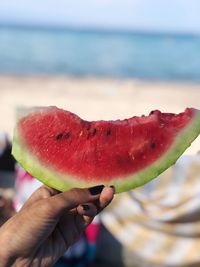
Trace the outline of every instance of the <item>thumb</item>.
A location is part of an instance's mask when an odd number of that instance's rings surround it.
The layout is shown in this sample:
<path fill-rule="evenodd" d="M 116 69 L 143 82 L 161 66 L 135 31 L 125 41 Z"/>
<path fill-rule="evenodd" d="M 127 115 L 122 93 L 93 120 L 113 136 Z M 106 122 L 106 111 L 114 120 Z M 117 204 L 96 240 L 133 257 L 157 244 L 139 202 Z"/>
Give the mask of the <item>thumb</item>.
<path fill-rule="evenodd" d="M 86 203 L 93 202 L 98 199 L 104 187 L 105 186 L 101 185 L 99 186 L 98 186 L 87 189 L 74 188 L 70 190 L 53 196 L 47 199 L 46 200 L 48 204 L 48 209 L 51 216 L 55 218 L 56 217 L 60 215 L 65 211 L 70 210 L 75 208 L 81 204 Z"/>

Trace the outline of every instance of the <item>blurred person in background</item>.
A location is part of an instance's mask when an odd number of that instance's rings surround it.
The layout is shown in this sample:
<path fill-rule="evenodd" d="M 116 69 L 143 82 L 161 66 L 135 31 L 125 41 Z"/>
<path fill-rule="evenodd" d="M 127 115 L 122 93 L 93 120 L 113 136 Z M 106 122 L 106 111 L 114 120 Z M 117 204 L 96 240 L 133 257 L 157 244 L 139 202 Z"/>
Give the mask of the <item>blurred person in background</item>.
<path fill-rule="evenodd" d="M 14 175 L 15 161 L 11 155 L 11 151 L 12 147 L 7 134 L 3 132 L 0 132 L 0 226 L 4 224 L 10 217 L 14 215 L 15 212 L 13 204 L 13 200 L 14 192 L 13 188 L 14 182 Z"/>

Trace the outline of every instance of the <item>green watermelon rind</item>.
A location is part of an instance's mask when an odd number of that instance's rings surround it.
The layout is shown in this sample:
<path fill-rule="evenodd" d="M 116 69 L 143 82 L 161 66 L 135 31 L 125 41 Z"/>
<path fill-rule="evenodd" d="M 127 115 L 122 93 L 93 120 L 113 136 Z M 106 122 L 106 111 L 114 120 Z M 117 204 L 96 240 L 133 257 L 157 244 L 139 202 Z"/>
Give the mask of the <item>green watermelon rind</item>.
<path fill-rule="evenodd" d="M 191 144 L 196 138 L 200 133 L 200 111 L 194 109 L 194 115 L 189 123 L 178 133 L 169 149 L 157 160 L 147 167 L 140 171 L 132 175 L 125 176 L 120 178 L 118 177 L 105 182 L 104 182 L 102 178 L 102 183 L 99 181 L 93 181 L 87 182 L 83 181 L 79 178 L 73 176 L 67 175 L 62 175 L 50 167 L 46 167 L 35 157 L 28 150 L 21 140 L 17 128 L 15 131 L 13 142 L 12 154 L 23 168 L 27 170 L 32 175 L 43 183 L 60 191 L 65 191 L 71 188 L 75 187 L 84 188 L 95 185 L 99 184 L 110 185 L 115 185 L 116 193 L 120 193 L 143 185 L 160 175 L 164 171 L 174 164 L 177 160 Z"/>

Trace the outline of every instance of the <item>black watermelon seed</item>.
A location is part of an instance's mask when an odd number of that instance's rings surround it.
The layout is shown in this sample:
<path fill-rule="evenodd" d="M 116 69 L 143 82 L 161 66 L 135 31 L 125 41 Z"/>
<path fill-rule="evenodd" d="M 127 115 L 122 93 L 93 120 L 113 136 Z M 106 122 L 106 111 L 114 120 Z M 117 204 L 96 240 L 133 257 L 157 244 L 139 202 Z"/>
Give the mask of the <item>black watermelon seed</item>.
<path fill-rule="evenodd" d="M 95 127 L 92 132 L 93 136 L 95 136 L 97 131 L 97 129 Z"/>
<path fill-rule="evenodd" d="M 108 131 L 107 129 L 106 135 L 109 136 L 110 136 L 112 132 L 111 132 L 110 128 Z"/>
<path fill-rule="evenodd" d="M 151 143 L 151 145 L 150 145 L 153 150 L 156 146 L 156 144 L 155 143 Z"/>
<path fill-rule="evenodd" d="M 89 131 L 91 127 L 91 125 L 89 124 L 87 124 L 86 130 Z"/>
<path fill-rule="evenodd" d="M 96 128 L 92 129 L 92 130 L 88 132 L 87 136 L 87 140 L 91 138 L 91 137 L 96 135 L 97 131 L 97 129 Z"/>
<path fill-rule="evenodd" d="M 63 135 L 63 133 L 59 133 L 56 137 L 57 141 L 58 140 L 62 139 Z"/>
<path fill-rule="evenodd" d="M 65 138 L 68 139 L 71 137 L 71 133 L 69 132 L 68 131 L 65 135 Z"/>

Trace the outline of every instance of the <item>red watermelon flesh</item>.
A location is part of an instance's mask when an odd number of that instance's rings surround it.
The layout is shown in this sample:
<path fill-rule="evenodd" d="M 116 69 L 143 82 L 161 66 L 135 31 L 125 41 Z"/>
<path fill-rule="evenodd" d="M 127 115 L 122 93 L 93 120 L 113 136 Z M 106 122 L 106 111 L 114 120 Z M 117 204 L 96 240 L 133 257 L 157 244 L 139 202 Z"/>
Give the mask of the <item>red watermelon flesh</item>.
<path fill-rule="evenodd" d="M 138 174 L 141 178 L 141 184 L 153 178 L 176 161 L 176 160 L 192 142 L 200 132 L 200 112 L 194 109 L 187 108 L 184 112 L 179 114 L 163 113 L 157 110 L 150 113 L 149 116 L 133 117 L 129 119 L 112 121 L 90 121 L 83 120 L 74 114 L 55 107 L 42 108 L 23 117 L 17 124 L 13 145 L 13 153 L 17 160 L 33 175 L 44 182 L 62 191 L 74 186 L 88 186 L 98 184 L 113 184 L 117 187 L 117 191 L 124 191 L 140 185 Z M 52 174 L 50 178 L 41 176 L 49 176 L 48 171 L 57 176 L 56 181 L 52 181 Z M 146 179 L 141 175 L 144 170 L 151 177 Z M 173 148 L 172 159 L 167 158 L 169 153 Z M 159 164 L 157 163 L 166 156 L 165 163 Z M 67 185 L 58 186 L 61 179 L 60 185 L 66 179 Z M 148 173 L 149 168 L 154 168 Z M 153 165 L 157 164 L 157 170 Z"/>

